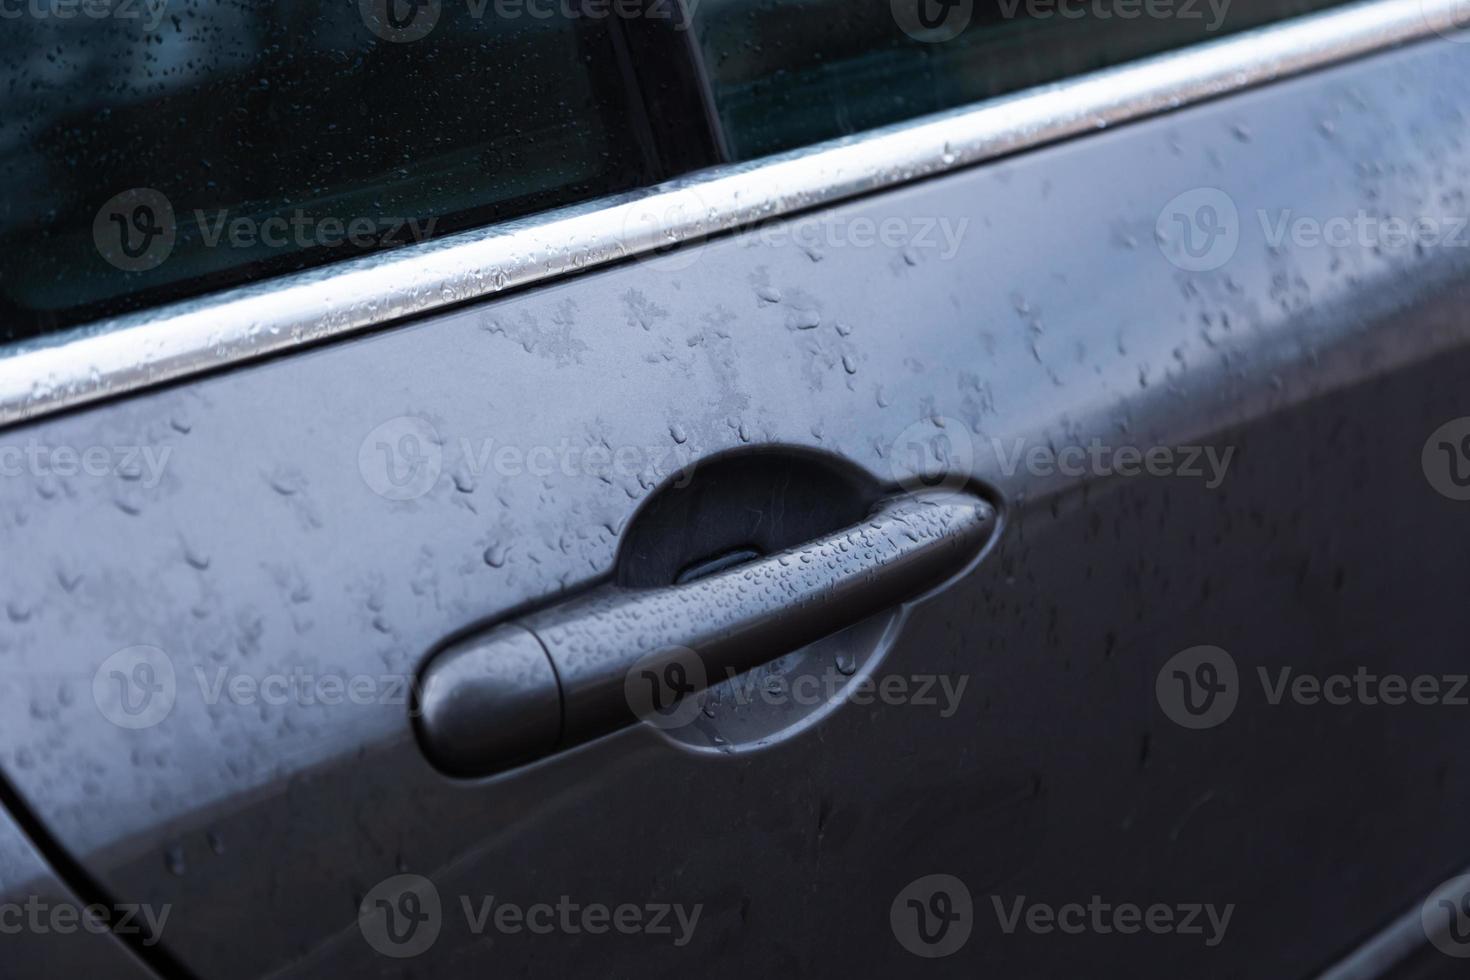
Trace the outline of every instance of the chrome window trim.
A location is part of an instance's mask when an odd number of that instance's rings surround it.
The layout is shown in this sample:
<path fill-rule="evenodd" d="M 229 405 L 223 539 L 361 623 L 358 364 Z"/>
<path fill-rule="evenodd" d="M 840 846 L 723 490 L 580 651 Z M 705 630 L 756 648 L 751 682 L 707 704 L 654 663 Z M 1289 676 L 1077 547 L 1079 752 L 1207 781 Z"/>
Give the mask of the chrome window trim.
<path fill-rule="evenodd" d="M 1434 35 L 1452 33 L 1466 22 L 1467 0 L 1368 0 L 932 116 L 746 163 L 724 166 L 645 189 L 102 321 L 10 347 L 0 358 L 0 428 L 114 395 L 279 353 L 714 234 L 862 195 L 1151 115 Z"/>
<path fill-rule="evenodd" d="M 1440 958 L 1443 965 L 1449 966 L 1450 957 L 1434 945 L 1444 939 L 1448 921 L 1441 926 L 1432 925 L 1427 912 L 1438 908 L 1442 902 L 1455 906 L 1465 893 L 1465 880 L 1470 874 L 1468 870 L 1441 883 L 1417 905 L 1403 913 L 1353 951 L 1319 975 L 1315 980 L 1380 980 L 1393 976 L 1397 969 L 1417 957 Z"/>

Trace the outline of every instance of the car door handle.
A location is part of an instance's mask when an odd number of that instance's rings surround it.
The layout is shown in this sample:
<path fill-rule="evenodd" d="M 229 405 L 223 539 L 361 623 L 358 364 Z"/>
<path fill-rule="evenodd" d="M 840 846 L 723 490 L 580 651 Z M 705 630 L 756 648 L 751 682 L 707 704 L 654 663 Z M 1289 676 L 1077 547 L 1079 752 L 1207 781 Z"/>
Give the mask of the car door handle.
<path fill-rule="evenodd" d="M 431 762 L 447 774 L 464 777 L 490 775 L 577 745 L 638 720 L 624 689 L 630 670 L 660 672 L 693 656 L 701 669 L 679 672 L 684 695 L 773 659 L 941 585 L 975 561 L 994 531 L 997 512 L 984 499 L 947 490 L 898 496 L 883 501 L 864 521 L 791 549 L 744 562 L 680 584 L 641 590 L 606 584 L 548 608 L 496 626 L 444 648 L 429 660 L 421 674 L 415 708 L 420 742 Z"/>

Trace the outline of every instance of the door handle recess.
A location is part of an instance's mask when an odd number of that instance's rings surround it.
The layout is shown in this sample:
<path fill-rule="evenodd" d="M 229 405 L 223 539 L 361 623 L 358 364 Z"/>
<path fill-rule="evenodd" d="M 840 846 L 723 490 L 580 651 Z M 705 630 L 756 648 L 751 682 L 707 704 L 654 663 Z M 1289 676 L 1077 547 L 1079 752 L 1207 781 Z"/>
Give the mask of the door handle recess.
<path fill-rule="evenodd" d="M 654 669 L 694 651 L 705 670 L 693 672 L 718 681 L 780 656 L 938 586 L 967 567 L 981 552 L 995 528 L 996 510 L 981 498 L 944 491 L 893 497 L 879 504 L 866 520 L 791 549 L 755 559 L 682 584 L 643 590 L 605 584 L 551 607 L 493 627 L 439 651 L 425 666 L 418 687 L 417 719 L 420 742 L 431 762 L 444 772 L 461 777 L 487 776 L 585 742 L 638 720 L 624 692 L 630 668 Z M 704 677 L 693 677 L 685 695 L 705 686 Z"/>

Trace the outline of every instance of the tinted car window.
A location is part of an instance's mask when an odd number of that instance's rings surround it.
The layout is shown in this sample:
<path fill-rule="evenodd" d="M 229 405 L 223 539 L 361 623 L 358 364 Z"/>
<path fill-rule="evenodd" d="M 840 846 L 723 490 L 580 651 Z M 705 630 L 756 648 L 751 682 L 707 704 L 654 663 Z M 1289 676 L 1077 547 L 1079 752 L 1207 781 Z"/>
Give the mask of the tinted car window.
<path fill-rule="evenodd" d="M 202 291 L 396 245 L 637 185 L 659 176 L 639 133 L 614 24 L 607 20 L 506 16 L 509 5 L 422 0 L 303 3 L 88 0 L 81 5 L 47 0 L 6 1 L 0 33 L 0 182 L 0 342 Z"/>
<path fill-rule="evenodd" d="M 700 0 L 694 22 L 729 147 L 738 159 L 747 159 L 961 105 L 1334 5 L 1336 0 L 860 0 Z"/>
<path fill-rule="evenodd" d="M 1329 0 L 693 0 L 695 55 L 676 5 L 646 0 L 651 14 L 630 18 L 574 15 L 587 6 L 470 0 L 358 0 L 338 3 L 175 0 L 0 0 L 0 93 L 0 344 L 239 283 L 412 242 L 649 183 L 727 157 L 747 159 L 933 112 L 1330 5 Z"/>

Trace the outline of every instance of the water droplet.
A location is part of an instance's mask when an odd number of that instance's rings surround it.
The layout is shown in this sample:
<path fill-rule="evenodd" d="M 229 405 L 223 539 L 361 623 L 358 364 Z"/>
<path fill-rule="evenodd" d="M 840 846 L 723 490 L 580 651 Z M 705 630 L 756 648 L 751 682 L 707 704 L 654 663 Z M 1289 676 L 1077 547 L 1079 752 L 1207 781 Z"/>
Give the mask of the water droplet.
<path fill-rule="evenodd" d="M 210 557 L 185 543 L 184 552 L 186 561 L 189 565 L 197 570 L 202 571 L 207 570 L 210 566 Z"/>

